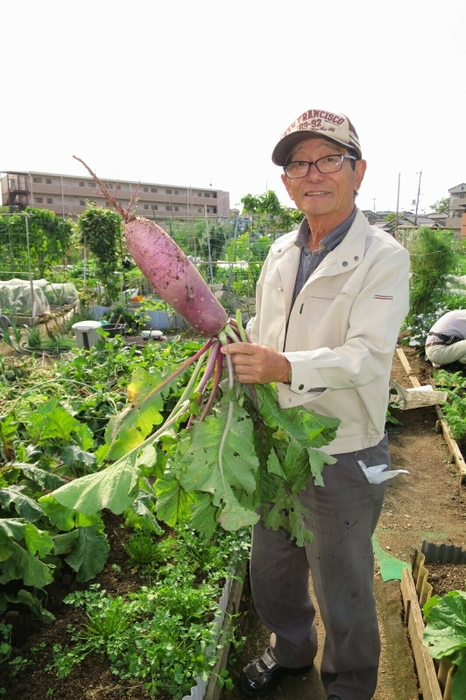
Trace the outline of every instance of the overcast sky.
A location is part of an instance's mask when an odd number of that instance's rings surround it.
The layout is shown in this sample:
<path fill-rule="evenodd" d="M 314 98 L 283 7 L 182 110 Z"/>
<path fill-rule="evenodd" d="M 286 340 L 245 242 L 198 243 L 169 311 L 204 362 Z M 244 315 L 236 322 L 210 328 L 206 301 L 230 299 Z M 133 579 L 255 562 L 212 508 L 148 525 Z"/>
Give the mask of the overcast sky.
<path fill-rule="evenodd" d="M 217 0 L 133 0 L 129 3 L 103 0 L 24 0 L 1 4 L 2 90 L 0 113 L 0 170 L 33 170 L 69 174 L 85 174 L 73 153 L 87 161 L 102 177 L 201 187 L 211 186 L 231 192 L 230 205 L 235 207 L 246 193 L 258 195 L 272 188 L 284 204 L 291 204 L 280 180 L 281 169 L 271 163 L 271 153 L 283 130 L 301 113 L 312 108 L 347 113 L 357 129 L 368 167 L 357 204 L 363 209 L 396 210 L 400 174 L 400 210 L 413 210 L 421 177 L 419 212 L 430 211 L 430 205 L 448 194 L 448 189 L 466 181 L 466 0 L 305 0 L 238 0 L 228 3 Z"/>

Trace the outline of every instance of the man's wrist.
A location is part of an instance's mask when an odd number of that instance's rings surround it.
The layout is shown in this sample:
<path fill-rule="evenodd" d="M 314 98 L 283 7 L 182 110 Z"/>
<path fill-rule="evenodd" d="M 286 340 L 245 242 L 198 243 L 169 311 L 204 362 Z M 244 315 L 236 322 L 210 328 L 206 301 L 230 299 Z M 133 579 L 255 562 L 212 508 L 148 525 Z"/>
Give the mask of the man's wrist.
<path fill-rule="evenodd" d="M 292 381 L 292 368 L 291 364 L 288 359 L 287 364 L 287 370 L 286 379 L 284 383 L 291 385 Z"/>

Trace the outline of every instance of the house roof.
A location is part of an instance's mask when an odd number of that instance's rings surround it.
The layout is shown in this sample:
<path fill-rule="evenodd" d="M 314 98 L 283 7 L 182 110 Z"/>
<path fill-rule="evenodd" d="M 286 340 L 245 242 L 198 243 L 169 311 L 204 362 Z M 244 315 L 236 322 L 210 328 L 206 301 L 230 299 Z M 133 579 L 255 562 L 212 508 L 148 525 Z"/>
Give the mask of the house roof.
<path fill-rule="evenodd" d="M 449 193 L 453 193 L 461 191 L 466 191 L 466 183 L 463 182 L 456 186 L 448 190 Z"/>

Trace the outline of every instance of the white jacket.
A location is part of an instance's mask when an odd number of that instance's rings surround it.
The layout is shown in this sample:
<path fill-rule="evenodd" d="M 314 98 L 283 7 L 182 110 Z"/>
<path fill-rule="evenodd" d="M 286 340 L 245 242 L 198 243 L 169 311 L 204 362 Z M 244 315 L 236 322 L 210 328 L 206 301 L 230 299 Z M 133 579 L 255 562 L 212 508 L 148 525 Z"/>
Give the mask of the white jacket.
<path fill-rule="evenodd" d="M 292 365 L 292 385 L 277 383 L 281 408 L 301 405 L 313 412 L 337 418 L 341 421 L 335 440 L 323 450 L 330 454 L 351 452 L 378 444 L 383 437 L 389 396 L 389 384 L 392 361 L 400 326 L 409 308 L 409 254 L 392 236 L 370 225 L 362 213 L 358 210 L 355 220 L 341 243 L 328 254 L 303 287 L 290 313 L 291 302 L 301 249 L 295 245 L 297 231 L 283 235 L 273 243 L 263 267 L 257 287 L 256 316 L 251 328 L 251 341 L 264 344 L 284 353 Z"/>

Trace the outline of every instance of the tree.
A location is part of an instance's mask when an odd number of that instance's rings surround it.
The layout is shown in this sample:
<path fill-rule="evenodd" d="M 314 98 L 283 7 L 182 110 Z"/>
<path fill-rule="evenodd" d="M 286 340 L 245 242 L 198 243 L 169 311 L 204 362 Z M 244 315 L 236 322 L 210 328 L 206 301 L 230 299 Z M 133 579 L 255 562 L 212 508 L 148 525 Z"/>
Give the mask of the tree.
<path fill-rule="evenodd" d="M 430 206 L 433 212 L 446 214 L 448 215 L 450 207 L 450 197 L 444 197 L 439 200 Z"/>
<path fill-rule="evenodd" d="M 0 217 L 0 255 L 4 265 L 16 272 L 24 270 L 25 275 L 30 268 L 38 278 L 43 278 L 47 272 L 55 265 L 64 262 L 69 251 L 74 226 L 72 221 L 57 217 L 53 211 L 28 207 L 22 212 Z"/>
<path fill-rule="evenodd" d="M 285 207 L 281 204 L 275 192 L 270 190 L 263 194 L 256 196 L 249 194 L 245 195 L 241 200 L 243 207 L 243 214 L 250 214 L 252 218 L 252 228 L 261 233 L 271 232 L 272 233 L 285 232 L 294 228 L 303 218 L 303 214 L 296 209 Z"/>
<path fill-rule="evenodd" d="M 445 292 L 448 282 L 448 276 L 454 272 L 458 262 L 458 254 L 454 245 L 454 232 L 436 231 L 426 227 L 420 227 L 414 234 L 408 246 L 411 257 L 410 299 L 410 308 L 408 318 L 411 319 L 419 314 L 424 314 L 431 311 L 436 300 L 440 299 Z"/>
<path fill-rule="evenodd" d="M 88 247 L 96 259 L 97 267 L 101 282 L 105 288 L 107 301 L 111 302 L 117 299 L 120 289 L 120 282 L 115 273 L 123 261 L 122 238 L 123 229 L 121 216 L 116 212 L 98 207 L 93 204 L 88 204 L 86 211 L 81 214 L 78 219 L 78 226 L 80 234 L 80 242 Z"/>

